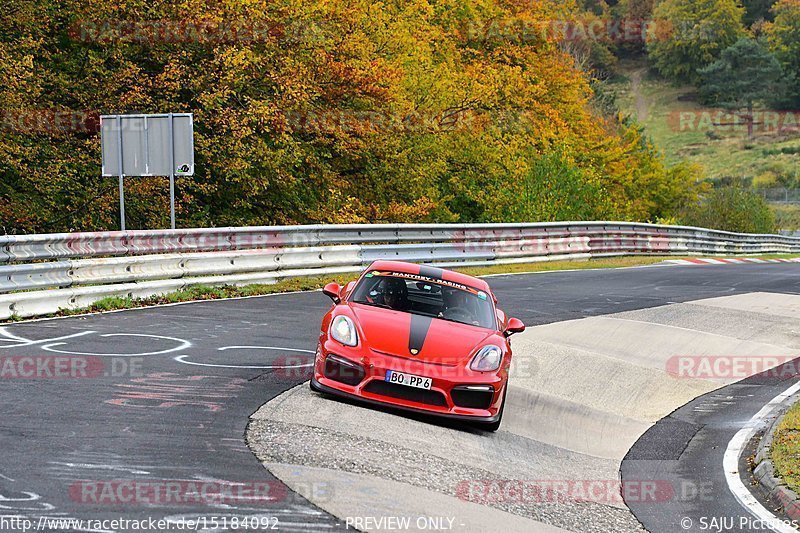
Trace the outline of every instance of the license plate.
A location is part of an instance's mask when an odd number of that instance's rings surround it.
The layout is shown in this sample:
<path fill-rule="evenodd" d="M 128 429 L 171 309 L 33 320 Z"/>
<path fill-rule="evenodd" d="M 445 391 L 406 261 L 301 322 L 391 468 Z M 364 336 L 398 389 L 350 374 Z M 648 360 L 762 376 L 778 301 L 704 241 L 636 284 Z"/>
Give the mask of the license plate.
<path fill-rule="evenodd" d="M 385 381 L 391 383 L 428 390 L 430 390 L 432 382 L 431 378 L 424 377 L 390 370 L 386 371 Z"/>

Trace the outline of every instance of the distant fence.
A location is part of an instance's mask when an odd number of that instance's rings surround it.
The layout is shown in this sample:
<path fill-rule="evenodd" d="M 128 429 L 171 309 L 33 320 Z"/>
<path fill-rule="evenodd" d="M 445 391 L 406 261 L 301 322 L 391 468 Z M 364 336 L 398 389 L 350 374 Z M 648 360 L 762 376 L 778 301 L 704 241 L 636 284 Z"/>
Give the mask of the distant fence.
<path fill-rule="evenodd" d="M 444 267 L 646 254 L 667 255 L 800 253 L 800 238 L 777 235 L 740 234 L 699 228 L 616 222 L 564 222 L 560 223 L 428 225 L 419 224 L 282 226 L 56 234 L 0 237 L 0 318 L 36 316 L 56 312 L 60 309 L 82 307 L 107 296 L 144 297 L 199 285 L 272 283 L 285 278 L 359 271 L 376 259 L 390 259 L 433 264 Z"/>
<path fill-rule="evenodd" d="M 777 187 L 775 188 L 767 188 L 753 189 L 753 191 L 762 196 L 766 201 L 774 203 L 800 203 L 800 189 L 793 189 L 781 187 Z"/>

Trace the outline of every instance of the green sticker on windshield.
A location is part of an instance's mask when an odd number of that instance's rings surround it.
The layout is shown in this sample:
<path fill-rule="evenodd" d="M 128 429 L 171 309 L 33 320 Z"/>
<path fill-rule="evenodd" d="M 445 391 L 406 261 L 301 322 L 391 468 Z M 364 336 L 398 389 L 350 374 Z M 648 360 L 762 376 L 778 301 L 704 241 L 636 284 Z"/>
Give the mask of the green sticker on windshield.
<path fill-rule="evenodd" d="M 366 278 L 370 278 L 374 276 L 375 275 L 371 272 L 370 272 L 365 275 Z"/>
<path fill-rule="evenodd" d="M 487 294 L 481 291 L 482 292 L 478 292 L 478 297 L 483 300 L 486 300 L 488 296 L 487 295 Z"/>

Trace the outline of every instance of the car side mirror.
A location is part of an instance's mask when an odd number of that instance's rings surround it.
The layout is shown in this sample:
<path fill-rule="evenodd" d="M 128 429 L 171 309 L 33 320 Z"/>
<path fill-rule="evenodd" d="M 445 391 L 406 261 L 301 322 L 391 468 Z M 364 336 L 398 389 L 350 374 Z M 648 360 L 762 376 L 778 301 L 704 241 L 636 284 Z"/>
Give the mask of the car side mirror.
<path fill-rule="evenodd" d="M 525 331 L 526 327 L 522 321 L 516 318 L 510 318 L 508 321 L 507 326 L 504 333 L 507 337 L 512 335 L 518 333 Z"/>
<path fill-rule="evenodd" d="M 322 290 L 324 294 L 332 299 L 334 303 L 338 303 L 341 301 L 340 296 L 341 288 L 337 282 L 331 282 L 325 286 Z"/>
<path fill-rule="evenodd" d="M 354 287 L 356 283 L 356 281 L 350 281 L 344 286 L 342 288 L 340 292 L 340 299 L 344 299 L 345 295 L 351 292 Z"/>

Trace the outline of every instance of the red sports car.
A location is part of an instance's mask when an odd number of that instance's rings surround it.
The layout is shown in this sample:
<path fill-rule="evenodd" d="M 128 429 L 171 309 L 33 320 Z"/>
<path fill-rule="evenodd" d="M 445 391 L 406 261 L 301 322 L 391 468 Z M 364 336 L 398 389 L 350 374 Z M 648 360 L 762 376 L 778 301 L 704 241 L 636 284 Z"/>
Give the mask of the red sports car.
<path fill-rule="evenodd" d="M 477 423 L 489 431 L 497 430 L 501 422 L 507 389 L 508 373 L 512 355 L 508 336 L 526 329 L 519 319 L 509 318 L 496 307 L 496 299 L 485 281 L 467 275 L 428 266 L 392 261 L 376 261 L 357 280 L 342 288 L 336 283 L 328 284 L 323 291 L 335 303 L 323 318 L 311 386 L 313 390 L 414 411 Z"/>

